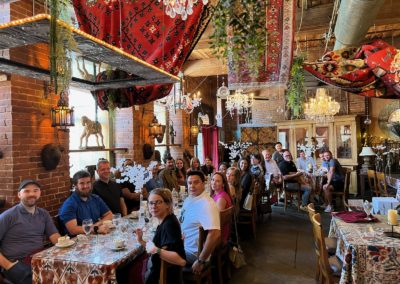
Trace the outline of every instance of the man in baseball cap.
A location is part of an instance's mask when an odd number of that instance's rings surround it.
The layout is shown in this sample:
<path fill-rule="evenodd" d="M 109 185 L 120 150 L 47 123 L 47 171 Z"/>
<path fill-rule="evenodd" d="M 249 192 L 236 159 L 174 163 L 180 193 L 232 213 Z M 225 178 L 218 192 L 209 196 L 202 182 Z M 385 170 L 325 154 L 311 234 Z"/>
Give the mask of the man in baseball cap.
<path fill-rule="evenodd" d="M 30 179 L 22 181 L 18 188 L 18 195 L 20 203 L 0 214 L 0 264 L 1 270 L 5 277 L 13 283 L 32 283 L 32 272 L 30 262 L 30 255 L 43 249 L 43 236 L 47 236 L 54 245 L 60 236 L 49 214 L 46 210 L 36 206 L 41 194 L 41 186 L 37 181 Z"/>

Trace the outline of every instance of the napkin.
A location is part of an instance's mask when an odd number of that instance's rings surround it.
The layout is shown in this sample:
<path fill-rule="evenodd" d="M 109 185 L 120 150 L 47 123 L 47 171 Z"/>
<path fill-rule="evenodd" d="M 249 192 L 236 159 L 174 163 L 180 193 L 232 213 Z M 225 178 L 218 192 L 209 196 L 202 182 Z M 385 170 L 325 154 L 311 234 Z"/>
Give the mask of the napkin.
<path fill-rule="evenodd" d="M 364 212 L 344 211 L 342 212 L 336 212 L 332 213 L 332 216 L 336 217 L 344 221 L 344 222 L 351 223 L 371 222 L 379 222 L 379 220 L 375 217 L 373 217 L 372 215 L 371 220 L 365 219 L 367 218 L 367 214 Z"/>

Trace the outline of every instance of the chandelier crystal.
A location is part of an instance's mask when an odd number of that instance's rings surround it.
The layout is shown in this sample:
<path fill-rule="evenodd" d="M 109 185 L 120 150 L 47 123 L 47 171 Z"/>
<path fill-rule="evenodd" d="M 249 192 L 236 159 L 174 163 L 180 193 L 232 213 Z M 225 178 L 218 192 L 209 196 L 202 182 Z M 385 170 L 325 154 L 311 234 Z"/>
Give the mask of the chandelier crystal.
<path fill-rule="evenodd" d="M 324 123 L 333 121 L 334 115 L 338 113 L 340 109 L 340 104 L 327 95 L 327 90 L 324 88 L 318 88 L 316 94 L 315 98 L 311 98 L 308 103 L 305 104 L 305 109 L 304 114 L 305 112 L 306 119 L 314 120 L 320 123 Z"/>
<path fill-rule="evenodd" d="M 226 110 L 230 112 L 231 118 L 236 110 L 238 115 L 246 114 L 247 115 L 249 114 L 254 101 L 253 94 L 249 95 L 250 94 L 245 94 L 242 89 L 237 89 L 234 94 L 227 96 L 226 105 Z"/>
<path fill-rule="evenodd" d="M 163 1 L 162 2 L 165 7 L 165 10 L 166 14 L 172 18 L 175 18 L 176 14 L 181 15 L 182 20 L 186 20 L 188 15 L 191 15 L 193 12 L 193 5 L 197 3 L 199 1 L 197 0 L 156 0 L 159 2 Z M 203 5 L 204 5 L 208 4 L 208 0 L 202 0 Z"/>

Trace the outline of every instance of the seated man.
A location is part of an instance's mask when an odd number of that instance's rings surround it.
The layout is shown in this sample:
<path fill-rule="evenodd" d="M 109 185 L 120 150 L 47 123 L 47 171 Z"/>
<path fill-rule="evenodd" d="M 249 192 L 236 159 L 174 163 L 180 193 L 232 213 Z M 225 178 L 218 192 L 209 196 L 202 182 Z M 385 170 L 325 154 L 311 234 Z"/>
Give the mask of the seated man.
<path fill-rule="evenodd" d="M 174 159 L 170 156 L 169 155 L 166 159 L 166 167 L 159 173 L 159 177 L 162 181 L 164 187 L 169 189 L 172 191 L 174 188 L 177 189 L 179 188 L 178 184 L 178 180 L 176 175 L 174 163 Z"/>
<path fill-rule="evenodd" d="M 203 270 L 204 266 L 209 259 L 213 251 L 220 239 L 221 233 L 220 228 L 219 211 L 214 201 L 205 190 L 204 180 L 205 181 L 204 174 L 200 171 L 190 171 L 187 176 L 187 180 L 189 196 L 184 202 L 180 218 L 182 231 L 184 238 L 184 242 L 187 264 L 192 266 L 193 273 L 198 274 Z M 208 231 L 207 237 L 203 249 L 198 256 L 198 242 L 199 232 L 198 228 L 201 226 L 206 231 Z"/>
<path fill-rule="evenodd" d="M 159 168 L 159 162 L 155 160 L 151 161 L 148 168 L 151 170 L 152 174 L 152 178 L 148 181 L 146 183 L 144 186 L 144 197 L 148 198 L 147 197 L 147 195 L 154 189 L 158 188 L 162 188 L 164 187 L 162 179 L 158 176 Z"/>
<path fill-rule="evenodd" d="M 71 235 L 85 234 L 82 225 L 82 221 L 85 219 L 92 219 L 94 224 L 92 232 L 105 234 L 109 232 L 108 226 L 103 225 L 102 221 L 112 219 L 112 213 L 102 199 L 98 196 L 92 193 L 91 174 L 83 169 L 74 174 L 72 181 L 75 190 L 70 197 L 67 198 L 59 210 L 59 217 L 62 224 L 67 233 Z"/>
<path fill-rule="evenodd" d="M 212 160 L 209 156 L 205 157 L 205 164 L 201 166 L 201 170 L 205 175 L 206 176 L 212 175 L 215 171 L 215 169 L 213 165 L 212 164 Z"/>
<path fill-rule="evenodd" d="M 332 191 L 342 191 L 344 187 L 344 176 L 342 167 L 337 159 L 333 159 L 332 154 L 328 149 L 323 154 L 324 160 L 322 163 L 321 167 L 327 168 L 328 170 L 326 183 L 323 185 L 323 189 L 325 198 L 326 206 L 325 212 L 333 212 L 332 199 Z"/>
<path fill-rule="evenodd" d="M 17 205 L 0 214 L 0 267 L 6 279 L 14 283 L 32 283 L 32 271 L 30 261 L 30 255 L 44 249 L 43 237 L 47 236 L 54 245 L 60 236 L 49 214 L 45 209 L 39 208 L 36 205 L 41 193 L 41 186 L 36 180 L 23 180 L 19 186 L 18 196 L 21 202 Z"/>
<path fill-rule="evenodd" d="M 121 186 L 114 181 L 110 179 L 111 172 L 110 169 L 110 164 L 108 160 L 100 159 L 97 165 L 97 172 L 99 179 L 94 182 L 93 187 L 93 193 L 99 195 L 106 204 L 114 214 L 118 213 L 123 216 L 127 215 L 127 208 L 124 200 L 122 191 Z"/>
<path fill-rule="evenodd" d="M 296 161 L 297 169 L 306 172 L 312 173 L 312 172 L 317 170 L 317 168 L 315 160 L 312 157 L 308 156 L 307 158 L 304 150 L 300 150 L 299 153 L 299 157 Z"/>
<path fill-rule="evenodd" d="M 292 160 L 292 156 L 290 152 L 286 150 L 283 154 L 283 158 L 284 160 L 280 162 L 279 167 L 283 177 L 283 180 L 288 184 L 289 188 L 291 183 L 299 183 L 303 192 L 302 197 L 302 205 L 300 206 L 300 210 L 307 211 L 307 207 L 309 196 L 311 192 L 311 187 L 304 177 L 303 173 L 298 171 L 293 161 Z"/>

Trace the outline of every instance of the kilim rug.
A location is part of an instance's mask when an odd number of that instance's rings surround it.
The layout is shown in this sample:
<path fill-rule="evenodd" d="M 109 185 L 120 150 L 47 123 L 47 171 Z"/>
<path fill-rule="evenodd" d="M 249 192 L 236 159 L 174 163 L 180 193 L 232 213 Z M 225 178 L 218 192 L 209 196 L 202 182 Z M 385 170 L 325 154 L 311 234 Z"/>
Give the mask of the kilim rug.
<path fill-rule="evenodd" d="M 80 29 L 108 43 L 121 48 L 125 51 L 143 60 L 172 74 L 177 75 L 187 57 L 200 37 L 210 19 L 210 9 L 199 1 L 193 8 L 193 13 L 184 21 L 178 16 L 173 19 L 166 15 L 164 5 L 156 0 L 144 0 L 140 1 L 122 0 L 117 1 L 73 0 L 73 3 Z M 128 107 L 138 104 L 144 104 L 161 98 L 169 94 L 172 84 L 165 85 L 139 86 L 114 90 L 104 90 L 93 92 L 101 109 L 107 109 L 110 96 L 114 97 L 112 102 L 118 107 Z M 98 80 L 107 80 L 110 75 L 115 79 L 121 77 L 127 78 L 129 74 L 116 70 L 110 74 L 104 72 L 97 75 Z"/>
<path fill-rule="evenodd" d="M 228 61 L 228 77 L 229 89 L 242 89 L 258 87 L 279 86 L 286 86 L 290 75 L 290 70 L 292 61 L 294 40 L 295 22 L 295 13 L 296 9 L 294 0 L 269 0 L 266 9 L 266 26 L 267 32 L 266 45 L 266 52 L 264 60 L 265 64 L 262 66 L 257 79 L 252 79 L 249 74 L 245 62 L 240 62 L 240 74 L 235 74 L 233 66 L 234 62 Z"/>

